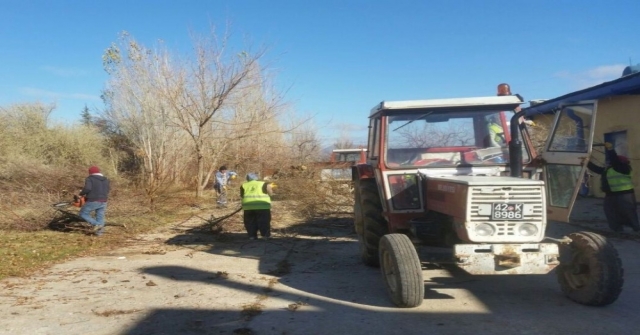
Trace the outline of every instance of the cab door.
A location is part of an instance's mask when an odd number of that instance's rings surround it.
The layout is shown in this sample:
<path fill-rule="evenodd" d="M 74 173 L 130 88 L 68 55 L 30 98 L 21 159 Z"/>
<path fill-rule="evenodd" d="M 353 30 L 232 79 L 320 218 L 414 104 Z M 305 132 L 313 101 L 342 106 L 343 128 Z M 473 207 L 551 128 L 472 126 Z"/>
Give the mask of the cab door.
<path fill-rule="evenodd" d="M 569 217 L 579 190 L 591 153 L 595 126 L 597 105 L 597 101 L 582 101 L 577 103 L 563 104 L 557 113 L 541 158 L 545 161 L 543 173 L 546 186 L 547 218 L 554 221 L 569 222 Z"/>

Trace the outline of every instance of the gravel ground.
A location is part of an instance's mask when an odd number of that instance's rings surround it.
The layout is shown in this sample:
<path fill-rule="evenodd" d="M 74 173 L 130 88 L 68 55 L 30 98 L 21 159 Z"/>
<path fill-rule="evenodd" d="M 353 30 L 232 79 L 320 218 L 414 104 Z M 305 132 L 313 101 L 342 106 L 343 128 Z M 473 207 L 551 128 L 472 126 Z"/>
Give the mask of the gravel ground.
<path fill-rule="evenodd" d="M 388 299 L 378 269 L 366 267 L 359 261 L 357 240 L 347 218 L 332 218 L 311 222 L 302 222 L 288 215 L 286 209 L 278 206 L 274 210 L 274 237 L 269 240 L 249 241 L 243 232 L 239 215 L 231 218 L 225 228 L 229 233 L 216 235 L 192 230 L 203 222 L 195 218 L 174 228 L 138 237 L 127 247 L 98 256 L 81 258 L 57 265 L 28 278 L 10 278 L 0 282 L 0 334 L 389 334 L 600 334 L 631 334 L 637 331 L 637 302 L 640 298 L 640 246 L 635 239 L 624 236 L 610 237 L 622 257 L 625 270 L 625 287 L 619 300 L 608 307 L 596 308 L 575 304 L 561 294 L 554 274 L 539 276 L 471 276 L 451 268 L 433 267 L 425 271 L 426 301 L 416 309 L 396 309 Z M 573 225 L 549 224 L 549 235 L 558 237 L 579 229 L 607 229 L 602 221 L 600 200 L 594 199 L 577 206 Z"/>

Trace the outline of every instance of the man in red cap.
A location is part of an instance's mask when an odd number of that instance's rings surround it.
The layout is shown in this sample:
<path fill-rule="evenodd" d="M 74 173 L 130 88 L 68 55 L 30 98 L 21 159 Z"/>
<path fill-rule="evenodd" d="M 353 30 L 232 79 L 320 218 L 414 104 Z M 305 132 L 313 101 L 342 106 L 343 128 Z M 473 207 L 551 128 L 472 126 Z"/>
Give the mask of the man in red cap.
<path fill-rule="evenodd" d="M 632 228 L 635 232 L 640 232 L 640 226 L 636 209 L 636 200 L 633 183 L 631 177 L 631 166 L 628 158 L 617 154 L 611 143 L 605 142 L 606 156 L 610 159 L 606 167 L 601 167 L 589 162 L 587 167 L 592 171 L 601 175 L 601 190 L 605 193 L 604 204 L 604 210 L 610 228 L 616 232 L 624 232 L 623 226 L 627 225 Z"/>
<path fill-rule="evenodd" d="M 85 196 L 86 201 L 80 210 L 79 215 L 81 217 L 87 222 L 93 226 L 95 234 L 99 237 L 104 232 L 105 218 L 105 213 L 107 205 L 107 201 L 110 189 L 110 181 L 100 173 L 100 169 L 96 166 L 91 166 L 89 169 L 89 175 L 85 180 L 84 188 L 80 191 L 79 196 Z M 95 212 L 95 220 L 90 213 Z"/>

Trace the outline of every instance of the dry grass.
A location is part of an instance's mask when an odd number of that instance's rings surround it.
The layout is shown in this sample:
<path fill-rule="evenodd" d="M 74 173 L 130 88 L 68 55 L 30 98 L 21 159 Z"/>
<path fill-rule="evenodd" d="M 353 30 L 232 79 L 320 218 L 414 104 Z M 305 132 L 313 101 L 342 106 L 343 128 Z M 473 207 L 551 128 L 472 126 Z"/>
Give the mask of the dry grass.
<path fill-rule="evenodd" d="M 250 304 L 246 304 L 242 306 L 241 315 L 247 322 L 256 316 L 261 314 L 265 306 L 261 303 L 259 301 Z"/>
<path fill-rule="evenodd" d="M 108 246 L 108 239 L 99 240 L 90 238 L 86 236 L 78 234 L 63 234 L 51 231 L 29 232 L 14 232 L 0 231 L 0 257 L 3 261 L 3 265 L 0 269 L 0 278 L 11 276 L 24 276 L 44 266 L 55 262 L 64 260 L 71 256 Z"/>
<path fill-rule="evenodd" d="M 131 314 L 141 311 L 136 309 L 131 309 L 133 310 L 107 310 L 99 312 L 100 311 L 92 310 L 92 312 L 96 315 L 104 317 L 108 317 L 116 315 L 122 315 Z"/>
<path fill-rule="evenodd" d="M 96 254 L 125 245 L 128 240 L 139 234 L 163 227 L 192 215 L 193 209 L 190 205 L 193 201 L 191 194 L 179 193 L 175 194 L 173 198 L 165 198 L 163 209 L 152 212 L 145 206 L 144 201 L 128 196 L 128 191 L 122 190 L 119 195 L 109 202 L 107 213 L 107 223 L 125 223 L 127 228 L 107 226 L 105 235 L 98 237 L 88 235 L 83 231 L 59 232 L 40 228 L 32 231 L 0 230 L 0 258 L 4 261 L 0 269 L 0 279 L 11 276 L 23 276 L 28 275 L 39 269 L 73 257 Z M 34 225 L 42 227 L 48 222 L 46 218 Z"/>

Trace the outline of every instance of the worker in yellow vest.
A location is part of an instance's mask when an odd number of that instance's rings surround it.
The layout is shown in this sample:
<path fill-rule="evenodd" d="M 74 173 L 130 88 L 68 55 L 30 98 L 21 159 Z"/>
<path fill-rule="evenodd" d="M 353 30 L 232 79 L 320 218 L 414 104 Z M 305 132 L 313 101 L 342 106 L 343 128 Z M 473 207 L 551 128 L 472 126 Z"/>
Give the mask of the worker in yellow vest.
<path fill-rule="evenodd" d="M 489 140 L 486 144 L 487 146 L 494 147 L 506 146 L 506 140 L 503 128 L 500 123 L 500 119 L 498 115 L 492 115 L 488 117 L 488 123 L 487 123 L 489 134 Z"/>
<path fill-rule="evenodd" d="M 258 181 L 258 176 L 254 173 L 249 173 L 246 178 L 246 182 L 242 184 L 240 191 L 242 201 L 243 217 L 244 224 L 250 239 L 254 240 L 258 238 L 258 231 L 264 239 L 270 238 L 271 208 L 271 195 L 273 195 L 272 185 L 263 181 Z"/>
<path fill-rule="evenodd" d="M 636 199 L 631 174 L 631 166 L 628 158 L 617 154 L 611 143 L 606 142 L 605 147 L 609 162 L 606 167 L 601 167 L 589 162 L 587 167 L 593 172 L 601 175 L 601 190 L 605 193 L 604 204 L 604 209 L 608 224 L 611 229 L 616 232 L 623 232 L 625 225 L 630 227 L 636 232 L 640 232 L 640 226 L 636 209 Z"/>

